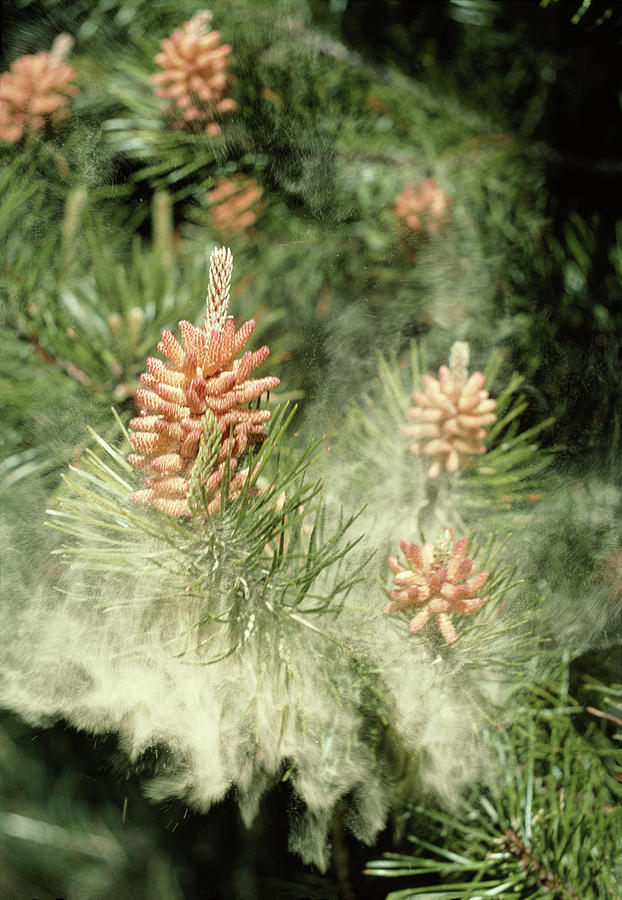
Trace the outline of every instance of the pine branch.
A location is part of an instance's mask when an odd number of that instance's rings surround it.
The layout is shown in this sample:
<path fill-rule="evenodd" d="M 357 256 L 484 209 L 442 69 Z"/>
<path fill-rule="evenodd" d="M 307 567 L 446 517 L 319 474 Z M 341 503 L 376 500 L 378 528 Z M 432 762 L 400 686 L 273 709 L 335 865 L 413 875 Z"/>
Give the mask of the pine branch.
<path fill-rule="evenodd" d="M 247 462 L 252 473 L 237 501 L 227 504 L 220 514 L 186 523 L 159 511 L 144 512 L 129 500 L 138 483 L 137 472 L 126 462 L 124 453 L 91 431 L 101 450 L 88 450 L 81 465 L 65 478 L 68 490 L 61 497 L 59 506 L 50 510 L 53 525 L 70 538 L 57 553 L 86 577 L 84 590 L 96 590 L 103 571 L 118 579 L 121 604 L 128 586 L 138 577 L 147 596 L 153 590 L 153 604 L 164 598 L 205 606 L 203 597 L 214 598 L 190 629 L 198 629 L 198 661 L 213 661 L 208 652 L 211 625 L 224 626 L 230 637 L 226 656 L 244 643 L 249 620 L 253 618 L 253 637 L 260 640 L 263 628 L 271 629 L 274 618 L 311 625 L 325 613 L 337 614 L 343 598 L 357 581 L 359 575 L 339 574 L 339 563 L 358 542 L 343 539 L 357 517 L 346 518 L 332 534 L 326 534 L 321 506 L 311 503 L 321 486 L 306 479 L 317 453 L 317 441 L 298 453 L 292 446 L 284 456 L 278 449 L 293 413 L 281 408 L 269 423 L 267 440 Z M 217 643 L 221 642 L 222 629 L 218 629 Z M 274 500 L 284 493 L 282 503 Z"/>
<path fill-rule="evenodd" d="M 567 698 L 546 690 L 532 692 L 514 727 L 496 740 L 497 764 L 486 789 L 473 791 L 455 816 L 418 805 L 412 809 L 412 823 L 418 830 L 407 839 L 422 852 L 390 853 L 368 864 L 366 874 L 380 877 L 419 876 L 413 887 L 389 893 L 386 900 L 421 896 L 434 897 L 444 900 L 500 896 L 519 890 L 521 897 L 580 898 L 584 900 L 599 900 L 614 895 L 617 883 L 613 862 L 619 849 L 620 808 L 615 806 L 616 785 L 604 766 L 607 748 L 592 746 L 593 728 L 580 735 L 572 722 L 583 710 Z"/>

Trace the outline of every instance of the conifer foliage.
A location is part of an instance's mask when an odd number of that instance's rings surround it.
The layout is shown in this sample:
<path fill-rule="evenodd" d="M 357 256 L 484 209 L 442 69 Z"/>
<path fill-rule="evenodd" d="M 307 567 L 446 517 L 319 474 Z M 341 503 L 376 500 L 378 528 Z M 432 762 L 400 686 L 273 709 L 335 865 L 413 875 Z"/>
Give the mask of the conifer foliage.
<path fill-rule="evenodd" d="M 207 876 L 215 897 L 378 897 L 459 900 L 507 896 L 605 900 L 621 894 L 614 862 L 620 851 L 618 642 L 622 633 L 619 418 L 615 372 L 622 235 L 611 214 L 578 207 L 561 219 L 551 169 L 588 167 L 587 155 L 562 153 L 536 131 L 563 80 L 558 53 L 525 50 L 529 26 L 515 22 L 510 69 L 502 52 L 511 5 L 447 0 L 417 9 L 410 24 L 395 3 L 217 2 L 212 13 L 185 2 L 124 0 L 62 4 L 21 0 L 34 24 L 8 28 L 7 71 L 0 78 L 0 289 L 2 293 L 0 515 L 3 589 L 0 702 L 9 711 L 0 726 L 0 783 L 13 779 L 0 812 L 0 895 L 124 896 L 136 871 L 141 895 L 169 900 L 203 895 Z M 608 7 L 572 17 L 554 2 L 535 4 L 525 19 L 580 30 L 581 40 L 616 29 Z M 45 746 L 61 748 L 66 782 L 58 781 L 32 738 L 56 723 Z M 98 805 L 79 785 L 86 772 L 107 798 Z M 579 365 L 571 348 L 577 330 L 589 337 Z M 616 166 L 598 159 L 599 178 L 607 179 Z"/>

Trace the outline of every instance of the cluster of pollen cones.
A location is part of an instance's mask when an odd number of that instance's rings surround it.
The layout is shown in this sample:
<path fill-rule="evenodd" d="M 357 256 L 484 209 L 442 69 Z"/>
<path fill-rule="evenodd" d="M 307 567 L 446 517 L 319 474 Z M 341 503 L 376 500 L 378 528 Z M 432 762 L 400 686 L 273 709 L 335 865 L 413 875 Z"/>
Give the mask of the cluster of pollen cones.
<path fill-rule="evenodd" d="M 166 98 L 171 102 L 165 113 L 171 116 L 172 128 L 204 131 L 214 137 L 221 132 L 216 117 L 236 110 L 236 102 L 226 96 L 230 78 L 228 71 L 231 46 L 220 43 L 221 33 L 210 29 L 212 13 L 204 10 L 199 12 L 190 20 L 161 42 L 161 52 L 156 55 L 155 62 L 164 70 L 151 76 L 156 96 Z"/>
<path fill-rule="evenodd" d="M 223 177 L 217 180 L 213 188 L 208 192 L 207 199 L 210 205 L 210 214 L 215 227 L 224 234 L 242 232 L 254 225 L 257 219 L 257 207 L 263 192 L 259 184 L 253 179 L 238 173 L 231 178 Z"/>
<path fill-rule="evenodd" d="M 495 409 L 496 402 L 484 388 L 485 376 L 479 371 L 467 377 L 468 359 L 468 343 L 456 342 L 452 347 L 449 366 L 440 366 L 437 379 L 425 373 L 422 377 L 424 390 L 412 393 L 414 403 L 405 414 L 412 424 L 402 426 L 403 431 L 411 441 L 409 448 L 413 454 L 428 457 L 432 463 L 427 473 L 429 479 L 436 479 L 444 468 L 448 473 L 454 473 L 465 466 L 472 457 L 485 453 L 486 427 L 496 421 Z"/>
<path fill-rule="evenodd" d="M 70 98 L 78 93 L 78 88 L 71 83 L 75 76 L 75 70 L 64 61 L 73 44 L 73 40 L 68 34 L 61 34 L 56 39 L 50 52 L 43 52 L 18 58 L 11 66 L 10 71 L 0 75 L 0 139 L 8 143 L 14 142 L 44 129 L 47 124 L 54 124 L 68 116 Z"/>
<path fill-rule="evenodd" d="M 457 636 L 451 617 L 453 613 L 469 614 L 479 609 L 488 598 L 478 596 L 488 577 L 488 572 L 473 573 L 474 563 L 466 554 L 469 539 L 463 536 L 453 545 L 453 534 L 450 529 L 446 529 L 442 538 L 436 545 L 427 542 L 422 545 L 401 541 L 400 546 L 407 562 L 406 566 L 395 557 L 389 557 L 388 561 L 394 573 L 394 588 L 390 592 L 391 601 L 383 610 L 386 615 L 400 611 L 417 610 L 411 619 L 409 629 L 412 634 L 417 633 L 435 616 L 441 635 L 447 644 L 455 644 Z"/>
<path fill-rule="evenodd" d="M 250 319 L 237 332 L 232 320 L 226 318 L 232 263 L 231 251 L 222 248 L 212 253 L 205 328 L 198 328 L 185 321 L 179 323 L 181 343 L 167 330 L 163 331 L 158 347 L 165 359 L 149 358 L 135 399 L 142 412 L 130 422 L 130 438 L 137 452 L 129 456 L 129 461 L 145 474 L 145 488 L 130 495 L 135 502 L 153 506 L 177 517 L 196 513 L 190 498 L 192 478 L 199 481 L 200 492 L 207 503 L 207 512 L 212 514 L 220 510 L 223 478 L 230 477 L 227 500 L 235 499 L 242 490 L 249 471 L 237 471 L 239 458 L 247 446 L 261 442 L 265 438 L 264 425 L 271 415 L 267 409 L 249 409 L 248 404 L 279 384 L 277 377 L 253 379 L 248 376 L 270 355 L 267 345 L 254 352 L 248 351 L 236 359 L 253 333 L 255 322 Z M 206 426 L 218 429 L 217 453 L 206 471 L 194 472 Z"/>
<path fill-rule="evenodd" d="M 394 204 L 395 216 L 404 229 L 421 237 L 438 232 L 442 226 L 447 225 L 450 220 L 449 211 L 449 199 L 446 193 L 434 178 L 425 178 L 415 183 L 406 185 L 400 193 L 395 197 Z"/>

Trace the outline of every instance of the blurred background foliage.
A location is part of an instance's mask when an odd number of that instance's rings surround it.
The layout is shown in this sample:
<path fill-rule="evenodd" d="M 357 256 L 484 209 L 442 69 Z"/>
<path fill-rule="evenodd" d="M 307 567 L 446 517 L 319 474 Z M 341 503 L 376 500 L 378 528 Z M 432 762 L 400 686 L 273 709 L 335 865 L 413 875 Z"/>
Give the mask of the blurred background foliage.
<path fill-rule="evenodd" d="M 614 3 L 572 0 L 301 0 L 213 2 L 214 23 L 232 49 L 236 110 L 216 137 L 166 130 L 149 82 L 160 41 L 200 8 L 189 0 L 5 0 L 2 71 L 20 55 L 48 49 L 62 30 L 76 38 L 71 60 L 80 89 L 69 120 L 40 138 L 0 146 L 0 275 L 1 495 L 4 532 L 26 517 L 33 522 L 18 544 L 50 547 L 33 515 L 86 443 L 86 422 L 107 435 L 110 404 L 129 416 L 138 375 L 164 327 L 202 314 L 210 249 L 219 242 L 231 245 L 235 259 L 232 310 L 237 320 L 257 317 L 257 341 L 271 344 L 270 372 L 282 378 L 279 398 L 315 405 L 317 430 L 338 425 L 345 405 L 375 377 L 378 351 L 403 361 L 410 341 L 426 337 L 429 358 L 443 360 L 453 339 L 472 341 L 475 366 L 483 366 L 491 349 L 501 351 L 503 376 L 521 372 L 525 428 L 554 415 L 556 424 L 537 437 L 540 444 L 559 447 L 574 489 L 558 507 L 562 519 L 555 590 L 577 596 L 575 546 L 587 532 L 608 533 L 614 555 L 620 511 L 622 293 L 621 10 Z M 110 765 L 111 748 L 62 729 L 33 730 L 6 714 L 0 735 L 3 807 L 0 885 L 5 896 L 115 897 L 384 897 L 389 887 L 360 873 L 371 854 L 352 843 L 335 820 L 333 874 L 320 878 L 287 857 L 280 824 L 288 790 L 270 799 L 253 833 L 238 828 L 232 804 L 204 818 L 146 804 L 135 776 Z M 619 670 L 611 653 L 605 670 L 593 655 L 574 662 L 571 676 L 578 701 L 561 726 L 567 754 L 577 754 L 576 741 L 611 760 L 619 737 Z M 240 175 L 263 191 L 250 226 L 219 225 L 209 195 L 219 180 Z M 394 211 L 399 192 L 428 178 L 442 194 L 447 214 L 422 213 L 421 228 L 406 227 Z M 511 809 L 526 785 L 509 779 L 485 805 L 471 797 L 473 822 L 501 847 L 505 832 L 489 809 Z M 554 886 L 533 882 L 540 896 L 619 896 L 619 884 L 605 894 L 568 886 L 581 867 L 577 854 L 559 872 L 547 857 L 531 873 L 556 871 Z M 446 861 L 450 841 L 467 839 L 431 816 L 429 841 Z M 537 736 L 539 777 L 549 803 L 550 795 L 550 730 Z M 399 838 L 399 828 L 379 839 L 379 855 Z M 604 839 L 611 820 L 594 815 L 592 826 Z M 594 700 L 596 674 L 610 711 Z M 504 848 L 518 867 L 517 842 Z M 513 739 L 501 752 L 517 753 Z M 428 897 L 474 895 L 443 892 Z"/>
<path fill-rule="evenodd" d="M 458 900 L 475 890 L 478 896 L 564 897 L 618 897 L 620 878 L 610 865 L 609 852 L 619 852 L 620 842 L 616 810 L 622 791 L 611 767 L 613 746 L 594 723 L 583 723 L 579 731 L 574 720 L 582 712 L 576 701 L 567 695 L 563 679 L 560 693 L 543 684 L 534 684 L 530 696 L 517 700 L 521 707 L 519 716 L 493 764 L 495 772 L 490 793 L 470 796 L 459 815 L 450 816 L 418 806 L 411 808 L 403 817 L 412 851 L 404 854 L 387 853 L 383 859 L 369 862 L 368 874 L 378 877 L 398 878 L 411 885 L 388 893 L 387 900 L 402 900 L 417 896 L 447 900 Z M 444 884 L 437 884 L 441 872 Z M 574 765 L 565 764 L 572 757 Z"/>

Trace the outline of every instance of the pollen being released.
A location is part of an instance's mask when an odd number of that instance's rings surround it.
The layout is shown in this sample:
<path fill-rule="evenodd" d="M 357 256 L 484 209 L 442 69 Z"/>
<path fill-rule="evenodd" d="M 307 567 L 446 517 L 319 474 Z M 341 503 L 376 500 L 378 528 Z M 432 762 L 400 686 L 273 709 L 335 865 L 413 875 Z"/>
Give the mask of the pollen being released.
<path fill-rule="evenodd" d="M 217 512 L 221 507 L 223 478 L 230 476 L 228 499 L 235 499 L 242 489 L 249 471 L 237 471 L 239 459 L 247 447 L 262 442 L 265 436 L 264 425 L 271 415 L 268 409 L 249 408 L 248 404 L 280 384 L 276 376 L 253 379 L 248 376 L 270 355 L 267 345 L 237 357 L 253 333 L 255 321 L 250 319 L 237 331 L 227 312 L 232 266 L 231 250 L 221 248 L 212 252 L 204 328 L 198 328 L 186 321 L 179 322 L 181 344 L 169 330 L 163 330 L 158 348 L 166 360 L 147 358 L 147 371 L 141 375 L 142 386 L 136 393 L 136 402 L 141 408 L 140 416 L 130 421 L 130 438 L 137 452 L 129 456 L 130 463 L 145 473 L 145 488 L 130 495 L 134 502 L 153 506 L 177 517 L 197 512 L 196 496 L 203 496 L 209 514 Z"/>

